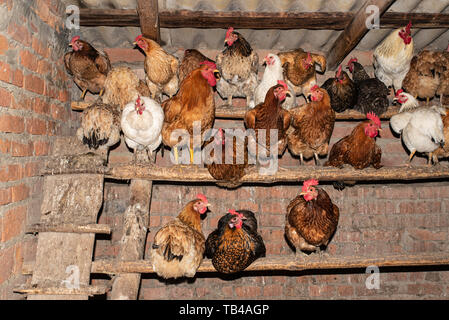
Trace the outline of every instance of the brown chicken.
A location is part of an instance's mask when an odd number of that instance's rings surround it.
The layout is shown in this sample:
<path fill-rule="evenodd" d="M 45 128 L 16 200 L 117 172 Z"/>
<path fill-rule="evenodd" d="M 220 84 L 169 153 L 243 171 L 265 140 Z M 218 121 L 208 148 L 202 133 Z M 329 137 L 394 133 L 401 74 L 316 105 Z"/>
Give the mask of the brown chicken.
<path fill-rule="evenodd" d="M 330 98 L 326 90 L 315 86 L 311 92 L 311 102 L 303 106 L 290 110 L 293 119 L 292 124 L 293 131 L 289 134 L 287 139 L 288 143 L 288 147 L 292 154 L 300 157 L 301 165 L 305 159 L 309 159 L 314 157 L 317 165 L 319 165 L 319 156 L 326 156 L 328 152 L 329 144 L 334 127 L 335 121 L 335 113 L 330 104 Z"/>
<path fill-rule="evenodd" d="M 120 141 L 120 112 L 118 106 L 106 104 L 103 104 L 99 98 L 97 101 L 83 111 L 80 128 L 77 131 L 77 137 L 91 149 L 96 149 L 100 148 L 106 152 L 109 147 L 114 145 Z"/>
<path fill-rule="evenodd" d="M 215 62 L 202 54 L 202 53 L 195 49 L 188 49 L 184 51 L 184 56 L 179 66 L 179 83 L 180 83 L 194 70 L 200 67 L 200 63 L 204 61 L 209 61 L 213 63 L 215 63 Z"/>
<path fill-rule="evenodd" d="M 229 210 L 229 213 L 223 216 L 218 223 L 218 228 L 209 235 L 206 241 L 206 249 L 205 254 L 207 258 L 212 259 L 212 263 L 217 271 L 227 274 L 234 273 L 244 270 L 254 261 L 258 258 L 265 256 L 266 250 L 262 237 L 257 232 L 257 221 L 253 212 L 245 210 Z"/>
<path fill-rule="evenodd" d="M 84 99 L 87 91 L 89 91 L 94 94 L 102 93 L 106 76 L 111 68 L 110 61 L 106 53 L 98 51 L 85 41 L 81 40 L 79 36 L 74 36 L 69 45 L 71 46 L 73 51 L 69 52 L 64 55 L 64 62 L 67 72 L 72 76 L 74 81 L 83 92 L 81 98 Z"/>
<path fill-rule="evenodd" d="M 446 115 L 441 116 L 443 123 L 444 129 L 443 127 L 444 141 L 446 142 L 443 147 L 439 147 L 433 154 L 433 161 L 435 164 L 439 162 L 439 159 L 449 158 L 449 109 L 446 109 Z"/>
<path fill-rule="evenodd" d="M 319 65 L 323 74 L 326 70 L 326 58 L 322 55 L 305 52 L 303 49 L 299 48 L 292 51 L 278 53 L 278 55 L 284 68 L 284 74 L 288 81 L 287 83 L 292 85 L 297 95 L 303 94 L 307 98 L 310 94 L 311 88 L 317 85 L 315 64 Z"/>
<path fill-rule="evenodd" d="M 439 71 L 440 73 L 440 83 L 438 88 L 436 94 L 440 96 L 440 104 L 443 105 L 449 105 L 449 45 L 447 49 L 447 50 L 443 52 L 440 53 L 441 60 L 441 66 Z"/>
<path fill-rule="evenodd" d="M 146 56 L 145 58 L 144 67 L 146 75 L 146 81 L 152 95 L 151 98 L 155 99 L 157 96 L 161 102 L 163 93 L 170 97 L 174 96 L 178 90 L 179 86 L 178 72 L 179 62 L 176 57 L 164 51 L 162 47 L 157 42 L 139 35 L 135 40 L 134 44 L 143 50 Z"/>
<path fill-rule="evenodd" d="M 217 185 L 225 188 L 232 189 L 239 187 L 241 184 L 240 180 L 245 174 L 245 170 L 248 166 L 247 137 L 242 138 L 238 136 L 226 136 L 224 130 L 220 128 L 211 143 L 215 144 L 214 148 L 210 154 L 214 162 L 206 165 L 209 172 L 217 180 Z M 232 163 L 226 161 L 226 154 L 231 155 L 232 153 Z M 221 150 L 221 156 L 218 151 L 216 156 L 215 154 L 215 149 Z"/>
<path fill-rule="evenodd" d="M 133 102 L 137 99 L 139 95 L 144 97 L 148 97 L 151 95 L 148 87 L 144 81 L 140 80 L 134 72 L 128 67 L 115 67 L 109 72 L 104 85 L 104 94 L 102 98 L 104 103 L 118 105 L 122 111 L 128 103 Z"/>
<path fill-rule="evenodd" d="M 330 97 L 331 101 L 331 105 L 334 111 L 339 113 L 343 112 L 348 109 L 352 108 L 356 104 L 357 98 L 357 92 L 356 87 L 353 81 L 351 80 L 346 72 L 342 71 L 342 66 L 340 66 L 334 78 L 329 78 L 321 87 L 327 91 Z"/>
<path fill-rule="evenodd" d="M 405 90 L 416 98 L 426 99 L 428 105 L 429 102 L 435 95 L 440 83 L 440 78 L 439 73 L 441 70 L 439 66 L 440 61 L 439 52 L 434 52 L 426 50 L 421 52 L 411 60 L 410 69 L 403 81 L 403 87 Z"/>
<path fill-rule="evenodd" d="M 267 157 L 271 157 L 271 145 L 276 145 L 270 140 L 270 136 L 273 130 L 277 130 L 277 137 L 278 155 L 282 155 L 287 145 L 287 130 L 289 129 L 291 122 L 291 116 L 289 112 L 281 107 L 281 103 L 285 100 L 286 96 L 290 93 L 286 84 L 282 81 L 278 81 L 278 84 L 270 88 L 266 94 L 265 101 L 254 108 L 246 112 L 244 119 L 245 125 L 247 129 L 253 129 L 256 136 L 250 135 L 249 138 L 249 152 L 253 155 L 259 154 L 258 147 L 259 145 L 266 150 Z M 258 130 L 266 130 L 265 143 L 260 142 L 259 139 L 262 134 L 258 134 Z M 251 147 L 256 144 L 256 148 Z"/>
<path fill-rule="evenodd" d="M 207 198 L 202 194 L 198 194 L 195 200 L 190 201 L 182 210 L 178 217 L 161 228 L 156 234 L 151 248 L 149 252 L 154 271 L 161 277 L 166 278 L 193 277 L 202 261 L 205 248 L 205 238 L 202 232 L 201 221 L 201 217 L 208 209 L 209 204 Z"/>
<path fill-rule="evenodd" d="M 193 146 L 193 130 L 194 122 L 201 122 L 201 134 L 213 127 L 215 116 L 215 110 L 214 93 L 212 88 L 216 85 L 218 71 L 214 63 L 204 61 L 201 65 L 201 67 L 196 69 L 189 74 L 182 83 L 178 93 L 173 97 L 164 101 L 162 105 L 165 115 L 164 124 L 162 130 L 162 137 L 164 145 L 174 149 L 174 153 L 175 161 L 178 162 L 178 147 L 181 147 L 179 139 L 183 138 L 176 135 L 172 136 L 172 132 L 182 129 L 187 130 L 190 135 L 189 142 L 190 154 L 190 161 L 193 162 L 193 153 L 194 147 L 200 148 L 202 146 Z"/>
<path fill-rule="evenodd" d="M 339 219 L 339 208 L 333 204 L 328 194 L 320 188 L 315 188 L 318 184 L 318 180 L 309 180 L 304 182 L 301 193 L 294 199 L 290 203 L 287 208 L 285 227 L 285 233 L 286 237 L 295 248 L 297 254 L 302 251 L 313 252 L 317 250 L 321 251 L 321 246 L 327 246 L 337 227 Z"/>

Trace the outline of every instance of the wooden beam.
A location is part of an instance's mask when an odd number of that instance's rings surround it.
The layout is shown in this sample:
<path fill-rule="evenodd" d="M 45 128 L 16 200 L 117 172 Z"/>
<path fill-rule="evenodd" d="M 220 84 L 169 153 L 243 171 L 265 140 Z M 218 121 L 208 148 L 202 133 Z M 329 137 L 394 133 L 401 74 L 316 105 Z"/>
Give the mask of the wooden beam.
<path fill-rule="evenodd" d="M 76 225 L 72 224 L 52 225 L 46 224 L 41 224 L 39 223 L 31 225 L 26 228 L 26 233 L 54 232 L 67 233 L 83 233 L 106 234 L 111 234 L 111 227 L 107 225 L 101 224 Z"/>
<path fill-rule="evenodd" d="M 83 296 L 104 295 L 110 288 L 106 286 L 88 286 L 86 287 L 81 287 L 77 289 L 71 289 L 63 287 L 22 287 L 12 290 L 15 292 L 23 294 L 34 295 L 54 295 L 61 296 L 59 295 L 79 296 L 77 295 Z"/>
<path fill-rule="evenodd" d="M 274 257 L 258 259 L 243 271 L 293 271 L 316 270 L 333 270 L 365 268 L 369 266 L 386 267 L 403 267 L 434 266 L 449 265 L 449 254 L 444 253 L 432 253 L 409 255 L 401 255 L 378 257 L 359 257 L 343 256 L 324 258 L 319 258 L 311 257 L 298 260 L 291 256 Z M 147 260 L 116 262 L 108 260 L 93 261 L 92 269 L 92 273 L 105 274 L 114 274 L 122 272 L 133 273 L 154 273 L 151 261 Z M 210 260 L 205 259 L 197 270 L 198 273 L 217 273 Z"/>
<path fill-rule="evenodd" d="M 327 62 L 329 70 L 334 70 L 357 45 L 369 30 L 366 25 L 366 21 L 369 15 L 366 11 L 367 8 L 372 5 L 376 6 L 379 10 L 380 17 L 396 0 L 367 0 L 363 6 L 359 10 L 345 29 L 336 40 L 329 51 L 327 58 Z"/>
<path fill-rule="evenodd" d="M 163 28 L 226 28 L 232 24 L 234 28 L 261 29 L 279 29 L 283 30 L 294 29 L 333 30 L 344 30 L 355 16 L 353 12 L 306 12 L 302 13 L 268 12 L 224 12 L 177 10 L 159 11 L 159 25 Z M 80 25 L 88 27 L 101 26 L 119 26 L 124 27 L 128 26 L 139 27 L 141 23 L 136 9 L 80 9 Z M 397 28 L 405 25 L 411 20 L 415 28 L 435 29 L 436 28 L 449 28 L 449 14 L 441 13 L 412 13 L 386 12 L 381 18 L 380 28 Z"/>
<path fill-rule="evenodd" d="M 137 11 L 139 18 L 141 31 L 144 36 L 153 40 L 159 43 L 160 41 L 160 30 L 159 19 L 158 0 L 137 0 Z"/>
<path fill-rule="evenodd" d="M 248 110 L 246 106 L 231 106 L 224 104 L 216 107 L 215 117 L 218 119 L 237 119 L 242 120 L 247 110 Z M 366 115 L 359 112 L 355 110 L 347 110 L 342 113 L 336 113 L 336 120 L 342 121 L 359 120 L 366 120 Z M 391 106 L 384 114 L 380 115 L 380 120 L 388 120 L 394 115 L 398 113 L 399 107 L 395 106 Z M 92 103 L 84 102 L 72 102 L 71 104 L 72 110 L 81 111 L 87 108 Z"/>

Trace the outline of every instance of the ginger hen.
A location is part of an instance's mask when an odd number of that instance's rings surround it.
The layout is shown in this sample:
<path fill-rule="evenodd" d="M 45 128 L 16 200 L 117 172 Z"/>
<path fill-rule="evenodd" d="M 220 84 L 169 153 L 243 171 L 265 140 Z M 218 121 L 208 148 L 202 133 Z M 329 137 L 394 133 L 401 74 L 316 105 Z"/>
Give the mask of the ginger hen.
<path fill-rule="evenodd" d="M 229 210 L 229 213 L 223 216 L 218 223 L 218 228 L 209 235 L 206 241 L 206 249 L 205 254 L 207 258 L 212 259 L 212 263 L 217 271 L 227 274 L 239 272 L 245 269 L 254 261 L 260 257 L 265 257 L 266 249 L 262 238 L 257 232 L 257 221 L 253 212 L 245 210 Z"/>
<path fill-rule="evenodd" d="M 320 188 L 315 188 L 318 184 L 318 180 L 309 180 L 304 182 L 301 193 L 294 199 L 290 203 L 287 208 L 285 227 L 285 233 L 286 237 L 296 250 L 296 254 L 303 251 L 314 252 L 317 250 L 321 251 L 321 246 L 327 246 L 332 236 L 336 231 L 339 219 L 339 209 L 332 201 L 326 191 Z"/>
<path fill-rule="evenodd" d="M 81 40 L 79 36 L 74 36 L 69 44 L 72 48 L 72 52 L 67 52 L 64 56 L 64 62 L 67 72 L 72 76 L 74 81 L 82 91 L 81 99 L 84 99 L 87 91 L 89 91 L 94 94 L 102 93 L 106 76 L 111 68 L 111 64 L 107 54 L 99 51 L 92 47 L 88 42 Z"/>
<path fill-rule="evenodd" d="M 293 86 L 296 95 L 300 95 L 303 94 L 306 99 L 310 95 L 311 89 L 317 84 L 315 64 L 319 65 L 323 74 L 326 70 L 326 58 L 322 55 L 306 52 L 301 48 L 292 51 L 277 53 L 280 59 L 283 67 L 285 76 L 288 84 Z"/>
<path fill-rule="evenodd" d="M 156 96 L 161 102 L 163 93 L 170 97 L 174 96 L 178 90 L 179 86 L 178 72 L 179 62 L 176 57 L 166 52 L 157 42 L 139 35 L 135 40 L 134 44 L 138 46 L 144 51 L 146 57 L 145 58 L 144 67 L 146 75 L 146 81 L 151 93 L 151 98 L 155 100 Z"/>
<path fill-rule="evenodd" d="M 316 86 L 311 89 L 311 102 L 303 106 L 290 110 L 293 119 L 292 124 L 293 132 L 290 133 L 287 138 L 289 150 L 295 155 L 300 157 L 301 164 L 303 164 L 304 158 L 307 159 L 314 157 L 317 165 L 319 164 L 319 156 L 326 156 L 328 152 L 329 144 L 334 127 L 335 121 L 335 113 L 330 104 L 330 98 L 326 90 Z"/>
<path fill-rule="evenodd" d="M 291 122 L 291 116 L 289 112 L 281 107 L 281 104 L 285 99 L 288 94 L 292 94 L 288 90 L 287 84 L 282 81 L 278 81 L 278 84 L 270 88 L 266 94 L 265 101 L 254 108 L 246 112 L 244 119 L 245 125 L 247 129 L 253 129 L 256 136 L 249 136 L 249 141 L 250 145 L 256 144 L 257 149 L 260 146 L 266 150 L 267 157 L 271 157 L 271 146 L 277 144 L 278 155 L 282 155 L 287 145 L 287 130 L 289 129 Z M 270 141 L 271 131 L 273 130 L 277 130 L 277 142 Z M 258 130 L 265 130 L 265 144 L 259 141 L 259 138 L 263 135 Z M 250 149 L 249 152 L 253 155 L 260 154 L 260 151 Z"/>
<path fill-rule="evenodd" d="M 202 194 L 198 194 L 195 199 L 189 202 L 183 209 L 177 218 L 167 224 L 157 231 L 151 248 L 149 253 L 153 268 L 157 275 L 163 278 L 193 277 L 202 261 L 205 248 L 205 238 L 202 232 L 201 221 L 201 215 L 207 212 L 209 204 L 207 198 Z"/>
<path fill-rule="evenodd" d="M 186 130 L 190 135 L 189 142 L 185 142 L 189 144 L 190 152 L 190 161 L 193 162 L 193 130 L 194 122 L 201 122 L 201 134 L 213 127 L 215 116 L 215 108 L 214 93 L 212 87 L 216 86 L 216 77 L 218 71 L 215 64 L 208 61 L 201 62 L 201 67 L 196 69 L 189 74 L 182 83 L 178 93 L 173 97 L 164 101 L 162 104 L 165 116 L 164 123 L 162 130 L 162 137 L 164 145 L 174 149 L 174 153 L 175 161 L 178 162 L 178 147 L 181 147 L 179 138 L 176 134 L 172 135 L 175 130 Z"/>

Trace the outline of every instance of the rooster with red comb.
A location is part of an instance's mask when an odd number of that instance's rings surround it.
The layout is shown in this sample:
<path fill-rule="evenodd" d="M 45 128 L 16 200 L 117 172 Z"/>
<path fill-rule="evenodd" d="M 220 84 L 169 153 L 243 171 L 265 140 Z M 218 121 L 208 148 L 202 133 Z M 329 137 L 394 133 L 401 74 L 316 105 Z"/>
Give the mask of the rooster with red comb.
<path fill-rule="evenodd" d="M 225 49 L 217 55 L 216 60 L 217 67 L 221 75 L 221 79 L 217 82 L 217 91 L 223 99 L 227 98 L 228 105 L 232 106 L 233 97 L 246 97 L 248 106 L 254 107 L 254 92 L 258 84 L 258 76 L 259 58 L 257 54 L 243 36 L 231 27 L 226 31 L 225 44 Z"/>
<path fill-rule="evenodd" d="M 321 246 L 327 246 L 337 227 L 339 218 L 339 208 L 333 204 L 327 192 L 320 188 L 315 187 L 320 183 L 316 180 L 312 179 L 304 182 L 301 192 L 296 198 L 291 201 L 287 208 L 285 228 L 285 234 L 290 244 L 294 246 L 297 254 L 304 251 L 310 252 L 321 251 Z"/>

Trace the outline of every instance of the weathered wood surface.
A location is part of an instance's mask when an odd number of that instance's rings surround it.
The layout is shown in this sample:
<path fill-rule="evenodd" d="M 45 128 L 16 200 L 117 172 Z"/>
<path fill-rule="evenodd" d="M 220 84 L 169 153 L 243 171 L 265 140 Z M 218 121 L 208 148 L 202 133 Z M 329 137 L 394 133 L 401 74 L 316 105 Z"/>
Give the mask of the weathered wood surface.
<path fill-rule="evenodd" d="M 41 224 L 34 224 L 26 227 L 26 233 L 34 233 L 49 232 L 72 233 L 82 233 L 105 234 L 111 234 L 111 227 L 107 225 L 100 224 L 77 225 L 73 224 L 51 225 Z"/>
<path fill-rule="evenodd" d="M 95 286 L 81 287 L 77 289 L 74 289 L 62 287 L 35 287 L 37 288 L 24 286 L 20 288 L 14 289 L 14 292 L 32 295 L 59 296 L 60 299 L 68 299 L 64 296 L 86 296 L 101 295 L 106 293 L 110 288 L 106 286 Z"/>
<path fill-rule="evenodd" d="M 216 107 L 215 117 L 219 119 L 243 119 L 246 112 L 248 110 L 246 106 L 231 106 L 224 104 Z M 341 113 L 336 113 L 336 120 L 346 121 L 351 120 L 366 120 L 366 115 L 359 112 L 355 110 L 347 110 Z M 397 114 L 399 110 L 399 106 L 392 106 L 383 114 L 379 116 L 383 120 L 389 120 L 393 115 Z M 86 102 L 71 102 L 72 110 L 83 110 L 89 106 L 90 104 Z"/>
<path fill-rule="evenodd" d="M 176 10 L 165 10 L 159 12 L 159 25 L 163 28 L 227 28 L 232 25 L 237 29 L 247 28 L 252 29 L 301 29 L 324 30 L 344 30 L 354 17 L 355 13 L 350 12 L 226 12 Z M 140 27 L 140 20 L 136 9 L 94 9 L 80 8 L 80 26 L 127 26 Z M 404 26 L 411 20 L 415 28 L 433 29 L 449 27 L 449 14 L 443 13 L 418 13 L 386 12 L 380 19 L 380 28 L 396 28 Z"/>
<path fill-rule="evenodd" d="M 365 3 L 354 16 L 351 21 L 335 41 L 328 53 L 327 58 L 327 66 L 329 70 L 334 70 L 356 46 L 369 30 L 366 24 L 367 19 L 371 14 L 366 12 L 368 7 L 374 5 L 379 9 L 380 17 L 396 0 L 367 0 Z"/>
<path fill-rule="evenodd" d="M 147 37 L 157 42 L 160 42 L 160 32 L 159 19 L 158 0 L 137 0 L 137 12 L 139 17 L 139 21 L 142 34 Z"/>
<path fill-rule="evenodd" d="M 442 251 L 442 253 L 400 255 L 380 257 L 345 256 L 320 258 L 310 257 L 302 259 L 289 256 L 281 257 L 262 258 L 257 260 L 248 267 L 245 271 L 292 271 L 315 270 L 348 269 L 365 268 L 369 266 L 388 267 L 436 266 L 449 265 L 449 254 Z M 107 260 L 99 260 L 93 262 L 92 269 L 92 273 L 109 274 L 114 274 L 119 272 L 138 273 L 154 273 L 151 261 L 147 260 L 118 262 Z M 200 273 L 209 272 L 217 272 L 213 266 L 210 260 L 204 260 L 197 271 Z"/>

